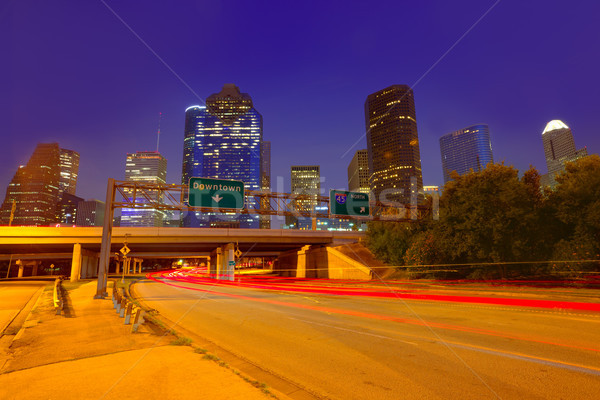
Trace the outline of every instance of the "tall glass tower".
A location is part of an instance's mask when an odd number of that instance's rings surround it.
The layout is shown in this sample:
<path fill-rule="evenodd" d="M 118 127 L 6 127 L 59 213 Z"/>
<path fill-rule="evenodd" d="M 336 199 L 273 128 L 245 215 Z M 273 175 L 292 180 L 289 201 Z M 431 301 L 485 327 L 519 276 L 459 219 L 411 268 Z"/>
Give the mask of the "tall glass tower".
<path fill-rule="evenodd" d="M 258 191 L 262 188 L 261 168 L 262 117 L 253 106 L 251 97 L 245 93 L 241 93 L 238 87 L 232 84 L 225 84 L 220 92 L 207 97 L 206 106 L 192 106 L 186 110 L 182 180 L 182 185 L 188 185 L 191 177 L 239 180 L 244 182 L 246 190 Z M 212 213 L 187 212 L 183 219 L 183 225 L 191 227 L 226 227 L 259 228 L 259 215 L 228 215 Z"/>
<path fill-rule="evenodd" d="M 493 163 L 493 158 L 488 125 L 484 124 L 480 124 L 467 127 L 457 131 L 446 134 L 440 138 L 440 146 L 444 179 L 444 183 L 451 181 L 450 172 L 455 171 L 460 175 L 466 174 L 471 170 L 476 171 L 480 171 L 485 168 L 488 163 Z"/>
<path fill-rule="evenodd" d="M 555 176 L 564 170 L 566 162 L 571 162 L 588 155 L 586 147 L 576 150 L 575 142 L 570 128 L 562 120 L 553 120 L 548 122 L 542 134 L 543 146 L 548 170 L 548 174 L 542 177 L 543 183 L 552 187 L 556 185 Z"/>
<path fill-rule="evenodd" d="M 393 85 L 368 96 L 365 105 L 365 118 L 369 161 L 370 187 L 377 201 L 386 202 L 397 202 L 401 204 L 411 204 L 414 199 L 420 200 L 422 189 L 422 175 L 420 153 L 413 93 L 412 89 L 406 85 Z"/>
<path fill-rule="evenodd" d="M 144 183 L 162 184 L 166 184 L 167 161 L 159 152 L 135 152 L 127 155 L 125 177 L 126 181 L 132 181 Z M 164 211 L 154 209 L 132 208 L 123 208 L 121 212 L 121 219 L 120 226 L 127 227 L 162 227 L 165 214 Z M 149 191 L 147 193 L 151 200 L 161 203 L 163 201 L 158 191 Z M 136 203 L 148 203 L 148 200 L 136 194 Z M 134 196 L 128 188 L 124 193 L 128 196 Z"/>

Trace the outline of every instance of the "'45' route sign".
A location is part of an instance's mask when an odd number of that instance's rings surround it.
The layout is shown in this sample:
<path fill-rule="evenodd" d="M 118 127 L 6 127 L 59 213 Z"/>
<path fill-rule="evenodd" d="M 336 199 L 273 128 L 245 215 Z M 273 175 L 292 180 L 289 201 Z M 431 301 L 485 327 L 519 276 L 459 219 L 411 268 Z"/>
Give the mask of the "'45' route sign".
<path fill-rule="evenodd" d="M 352 192 L 336 190 L 330 190 L 330 215 L 335 216 L 360 216 L 369 217 L 370 213 L 369 204 L 369 198 L 368 194 L 357 192 Z"/>
<path fill-rule="evenodd" d="M 222 208 L 233 209 L 244 209 L 244 182 L 235 180 L 223 180 L 207 178 L 196 178 L 194 177 L 190 179 L 189 185 L 188 204 L 194 207 Z"/>

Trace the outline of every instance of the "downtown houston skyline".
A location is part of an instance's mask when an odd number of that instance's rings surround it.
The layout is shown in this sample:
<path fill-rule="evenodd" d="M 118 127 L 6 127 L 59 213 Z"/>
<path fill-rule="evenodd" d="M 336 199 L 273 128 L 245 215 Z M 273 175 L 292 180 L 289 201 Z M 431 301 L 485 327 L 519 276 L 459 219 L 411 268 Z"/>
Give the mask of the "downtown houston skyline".
<path fill-rule="evenodd" d="M 137 3 L 123 5 L 109 1 L 80 4 L 57 3 L 32 5 L 13 2 L 0 6 L 0 40 L 7 50 L 6 62 L 0 66 L 0 117 L 4 123 L 0 153 L 0 186 L 6 188 L 19 166 L 26 163 L 38 142 L 55 143 L 81 154 L 77 196 L 104 200 L 107 178 L 123 179 L 127 153 L 157 150 L 158 115 L 161 111 L 159 151 L 168 160 L 167 183 L 180 183 L 186 108 L 204 104 L 206 97 L 231 82 L 250 95 L 263 117 L 263 140 L 271 142 L 272 190 L 290 191 L 289 173 L 291 165 L 320 165 L 324 191 L 347 187 L 347 168 L 356 151 L 367 147 L 363 106 L 368 95 L 394 84 L 406 84 L 413 88 L 424 185 L 443 185 L 439 137 L 475 124 L 488 124 L 495 161 L 508 163 L 523 171 L 533 164 L 542 174 L 546 172 L 542 133 L 549 120 L 561 119 L 571 128 L 577 148 L 587 147 L 589 154 L 600 152 L 600 141 L 595 115 L 600 59 L 594 45 L 600 38 L 594 16 L 600 12 L 600 4 L 585 2 L 566 6 L 560 2 L 461 1 L 450 4 L 441 1 L 409 5 L 385 2 L 366 8 L 348 2 L 252 5 L 241 2 L 219 3 L 187 2 L 177 7 L 145 2 L 142 14 Z"/>

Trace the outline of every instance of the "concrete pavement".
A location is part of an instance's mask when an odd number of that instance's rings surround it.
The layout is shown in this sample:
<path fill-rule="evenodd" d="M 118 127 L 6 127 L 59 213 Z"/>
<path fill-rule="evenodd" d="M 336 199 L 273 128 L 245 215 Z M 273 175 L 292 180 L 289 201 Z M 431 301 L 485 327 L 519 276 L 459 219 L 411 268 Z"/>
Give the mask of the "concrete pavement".
<path fill-rule="evenodd" d="M 272 390 L 261 390 L 260 384 L 206 355 L 189 346 L 171 346 L 176 337 L 155 332 L 144 325 L 139 333 L 130 334 L 130 326 L 126 326 L 113 309 L 111 300 L 94 300 L 96 281 L 77 285 L 65 284 L 68 293 L 66 315 L 55 315 L 51 300 L 53 291 L 44 291 L 19 332 L 13 339 L 9 347 L 0 349 L 8 359 L 0 371 L 0 399 L 175 399 L 199 398 L 220 399 L 287 399 L 287 397 Z"/>

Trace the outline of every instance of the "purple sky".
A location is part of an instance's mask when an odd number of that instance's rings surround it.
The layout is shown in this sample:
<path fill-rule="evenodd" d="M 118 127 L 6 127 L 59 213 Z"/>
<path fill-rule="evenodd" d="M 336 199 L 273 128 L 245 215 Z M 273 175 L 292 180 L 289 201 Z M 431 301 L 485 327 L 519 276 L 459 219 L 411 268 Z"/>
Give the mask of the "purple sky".
<path fill-rule="evenodd" d="M 424 184 L 443 184 L 438 137 L 476 123 L 489 123 L 495 160 L 511 164 L 523 171 L 531 164 L 546 172 L 540 133 L 550 119 L 562 119 L 573 130 L 577 147 L 587 146 L 590 153 L 600 153 L 598 118 L 600 83 L 600 3 L 593 1 L 517 1 L 513 0 L 348 2 L 181 1 L 53 1 L 29 2 L 9 0 L 0 4 L 0 42 L 3 56 L 0 65 L 0 117 L 3 141 L 0 150 L 0 185 L 1 196 L 19 164 L 26 163 L 37 142 L 57 142 L 63 147 L 81 153 L 78 196 L 104 200 L 107 178 L 124 179 L 126 152 L 155 150 L 158 113 L 163 112 L 160 152 L 168 159 L 168 183 L 180 183 L 185 108 L 219 91 L 224 83 L 234 83 L 251 96 L 264 121 L 264 139 L 272 142 L 272 183 L 277 190 L 277 176 L 283 177 L 288 192 L 291 165 L 320 164 L 325 188 L 347 188 L 347 167 L 355 151 L 366 147 L 363 105 L 367 95 L 392 84 L 407 84 L 414 87 Z"/>

